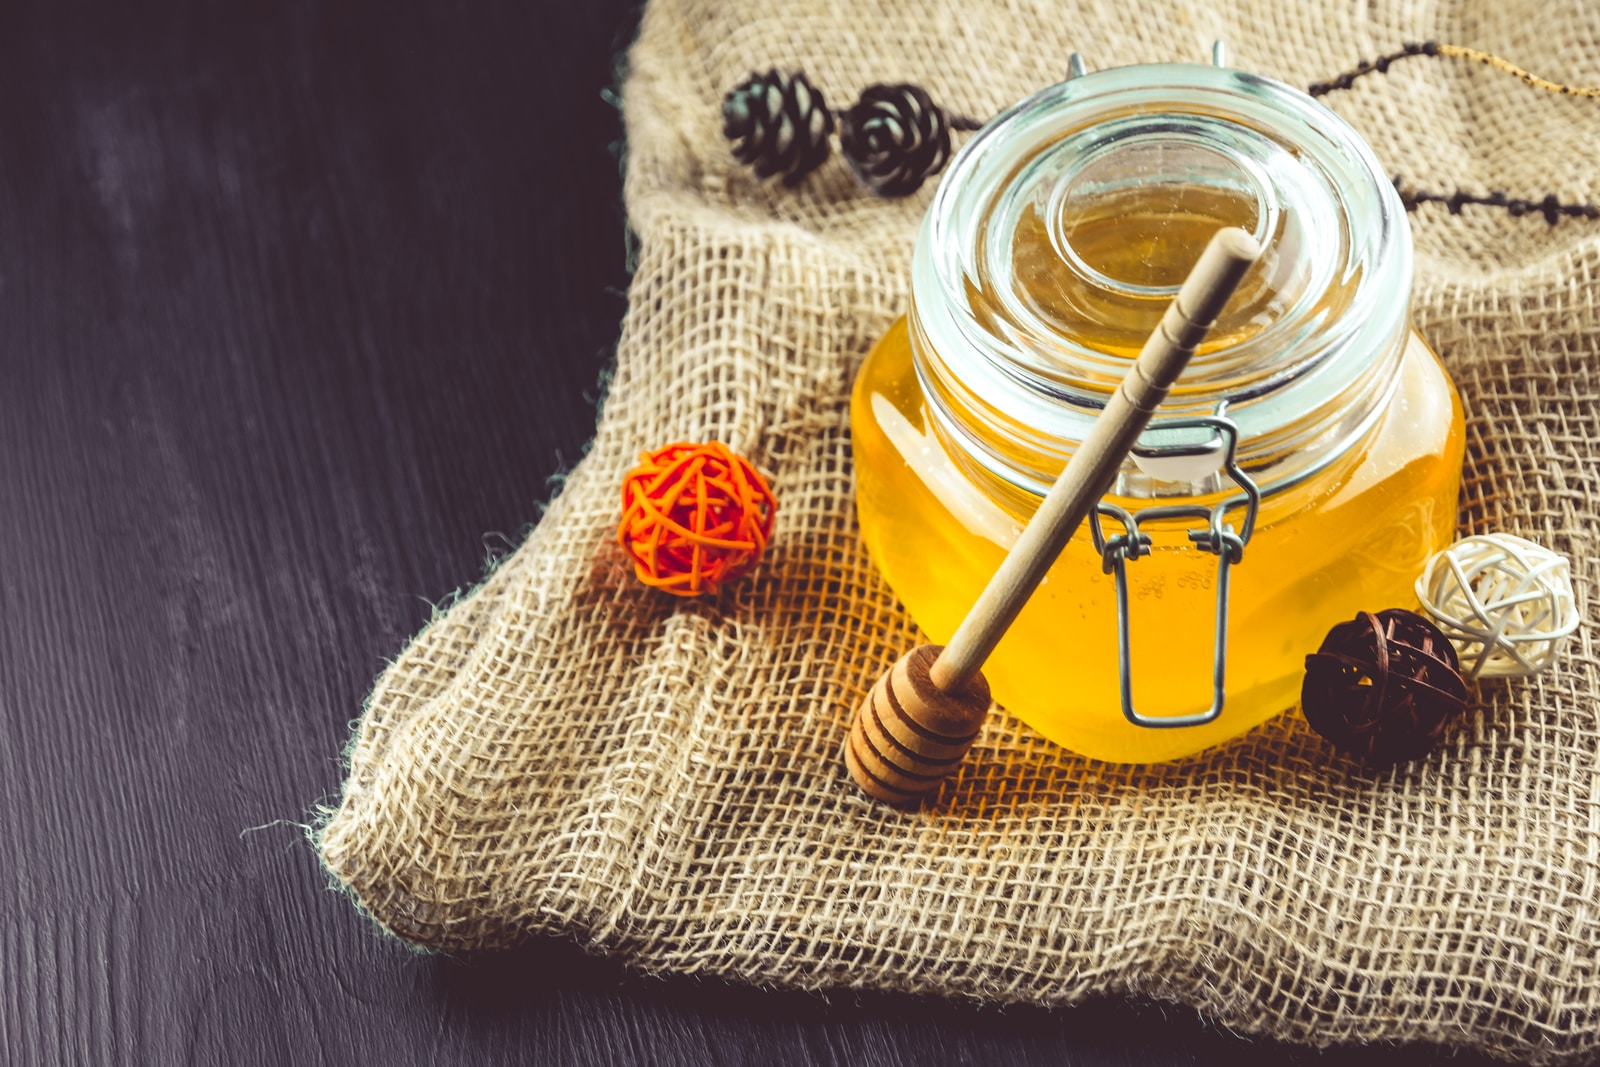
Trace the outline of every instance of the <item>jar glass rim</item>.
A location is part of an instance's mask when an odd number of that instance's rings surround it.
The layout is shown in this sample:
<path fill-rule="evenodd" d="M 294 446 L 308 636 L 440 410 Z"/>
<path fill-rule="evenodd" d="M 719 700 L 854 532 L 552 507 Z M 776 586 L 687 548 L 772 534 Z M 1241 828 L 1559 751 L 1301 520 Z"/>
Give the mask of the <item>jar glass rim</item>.
<path fill-rule="evenodd" d="M 1213 336 L 1227 335 L 1197 356 L 1162 413 L 1200 415 L 1226 400 L 1243 438 L 1241 460 L 1269 483 L 1290 478 L 1350 448 L 1369 428 L 1392 387 L 1407 333 L 1413 246 L 1402 203 L 1370 148 L 1342 118 L 1299 90 L 1247 72 L 1189 64 L 1153 64 L 1100 70 L 1045 89 L 998 116 L 958 152 L 937 191 L 917 243 L 912 279 L 912 338 L 917 370 L 941 434 L 995 476 L 1029 492 L 1043 492 L 1085 433 L 1188 265 L 1162 273 L 1126 254 L 1112 272 L 1079 253 L 1075 227 L 1104 203 L 1114 224 L 1117 199 L 1194 188 L 1229 213 L 1218 224 L 1244 224 L 1269 242 L 1256 289 L 1235 299 Z M 1031 299 L 1016 251 L 1022 226 L 1041 231 L 1034 244 L 1081 289 L 1052 305 Z M 1117 492 L 1123 495 L 1204 495 L 1214 485 L 1153 483 L 1130 464 Z"/>

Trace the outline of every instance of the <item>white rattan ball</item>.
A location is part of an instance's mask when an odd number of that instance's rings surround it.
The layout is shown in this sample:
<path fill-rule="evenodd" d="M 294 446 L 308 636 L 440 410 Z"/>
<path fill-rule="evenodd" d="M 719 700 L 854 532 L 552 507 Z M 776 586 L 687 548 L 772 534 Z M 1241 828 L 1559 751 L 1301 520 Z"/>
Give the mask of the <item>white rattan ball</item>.
<path fill-rule="evenodd" d="M 1466 537 L 1431 557 L 1415 588 L 1422 606 L 1458 650 L 1464 675 L 1470 678 L 1526 676 L 1544 669 L 1554 661 L 1566 639 L 1580 624 L 1567 559 L 1531 541 L 1507 533 Z"/>

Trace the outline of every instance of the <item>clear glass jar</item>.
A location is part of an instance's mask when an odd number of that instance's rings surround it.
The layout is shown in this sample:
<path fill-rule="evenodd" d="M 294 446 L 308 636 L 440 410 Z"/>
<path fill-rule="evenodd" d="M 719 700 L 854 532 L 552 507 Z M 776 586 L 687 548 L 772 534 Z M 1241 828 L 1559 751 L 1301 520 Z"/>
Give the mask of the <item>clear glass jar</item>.
<path fill-rule="evenodd" d="M 1250 231 L 1266 248 L 1141 441 L 1153 454 L 1127 460 L 1106 503 L 1133 512 L 1160 505 L 1226 506 L 1227 523 L 1251 534 L 1232 576 L 1186 535 L 1205 520 L 1164 517 L 1139 524 L 1152 541 L 1148 556 L 1126 561 L 1129 692 L 1123 694 L 1116 584 L 1084 524 L 984 667 L 996 700 L 1066 749 L 1116 762 L 1176 759 L 1243 732 L 1296 703 L 1305 660 L 1332 625 L 1362 611 L 1414 605 L 1413 579 L 1454 533 L 1463 448 L 1460 400 L 1441 364 L 1408 323 L 1413 247 L 1402 204 L 1370 150 L 1343 120 L 1296 89 L 1242 72 L 1201 66 L 1152 64 L 1081 75 L 1024 101 L 979 132 L 950 165 L 921 232 L 913 261 L 911 311 L 881 339 L 860 370 L 852 402 L 857 507 L 864 539 L 877 565 L 931 641 L 947 641 L 1120 379 L 1212 232 L 1227 224 Z M 1262 495 L 1252 524 L 1245 495 L 1221 467 L 1215 430 L 1162 428 L 1163 420 L 1212 414 L 1221 405 L 1238 430 L 1238 464 Z M 1206 724 L 1167 729 L 1136 725 L 1124 705 L 1155 721 L 1201 716 L 1213 702 L 1219 579 L 1228 580 L 1222 712 Z"/>

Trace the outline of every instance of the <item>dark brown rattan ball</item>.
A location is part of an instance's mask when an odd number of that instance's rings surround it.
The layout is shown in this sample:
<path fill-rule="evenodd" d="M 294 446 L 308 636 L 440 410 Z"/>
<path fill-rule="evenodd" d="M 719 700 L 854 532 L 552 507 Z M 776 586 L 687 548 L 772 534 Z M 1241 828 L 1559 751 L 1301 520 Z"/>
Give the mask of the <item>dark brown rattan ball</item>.
<path fill-rule="evenodd" d="M 1375 614 L 1365 612 L 1329 631 L 1317 653 L 1307 656 L 1301 706 L 1311 727 L 1338 749 L 1356 756 L 1371 768 L 1380 769 L 1428 754 L 1447 726 L 1466 707 L 1466 690 L 1454 648 L 1432 622 L 1413 612 L 1395 608 Z"/>

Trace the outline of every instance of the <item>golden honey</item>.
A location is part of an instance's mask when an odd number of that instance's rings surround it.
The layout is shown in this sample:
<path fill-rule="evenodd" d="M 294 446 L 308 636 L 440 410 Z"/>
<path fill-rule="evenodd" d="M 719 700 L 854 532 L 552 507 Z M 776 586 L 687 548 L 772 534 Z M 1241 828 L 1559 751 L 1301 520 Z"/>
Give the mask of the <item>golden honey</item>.
<path fill-rule="evenodd" d="M 1099 759 L 1140 763 L 1178 758 L 1237 735 L 1297 703 L 1304 659 L 1331 626 L 1361 611 L 1414 605 L 1413 582 L 1429 556 L 1452 540 L 1463 449 L 1460 401 L 1441 364 L 1405 320 L 1410 277 L 1410 237 L 1393 191 L 1348 126 L 1287 89 L 1219 70 L 1163 67 L 1106 72 L 1114 79 L 1029 102 L 971 144 L 946 177 L 918 246 L 911 315 L 893 325 L 862 365 L 851 401 L 858 515 L 869 553 L 919 625 L 935 643 L 951 637 L 1214 230 L 1224 224 L 1251 229 L 1267 248 L 1157 418 L 1223 411 L 1239 425 L 1241 466 L 1263 492 L 1248 544 L 1228 580 L 1223 711 L 1208 724 L 1166 729 L 1133 724 L 1124 713 L 1123 672 L 1138 714 L 1159 719 L 1203 712 L 1212 701 L 1219 562 L 1186 536 L 1205 520 L 1160 518 L 1140 526 L 1153 539 L 1149 555 L 1127 561 L 1129 657 L 1119 657 L 1116 588 L 1085 526 L 1069 544 L 983 669 L 996 701 L 1066 748 Z M 1238 529 L 1246 511 L 1242 492 L 1207 458 L 1199 466 L 1130 460 L 1107 502 L 1127 510 L 1239 500 L 1225 516 Z M 1326 162 L 1300 141 L 1338 140 Z M 1160 71 L 1155 85 L 1126 71 Z"/>

